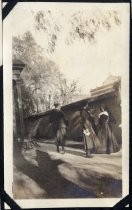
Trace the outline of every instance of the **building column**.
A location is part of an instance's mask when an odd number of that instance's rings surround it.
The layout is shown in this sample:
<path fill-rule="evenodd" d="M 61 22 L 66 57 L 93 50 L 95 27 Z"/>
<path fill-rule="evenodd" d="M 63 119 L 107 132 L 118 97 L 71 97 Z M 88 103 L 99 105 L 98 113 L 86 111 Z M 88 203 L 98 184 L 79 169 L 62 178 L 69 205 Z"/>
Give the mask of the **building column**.
<path fill-rule="evenodd" d="M 20 61 L 17 60 L 13 61 L 13 113 L 13 131 L 14 141 L 22 143 L 24 140 L 24 126 L 23 113 L 22 100 L 22 96 L 21 89 L 22 81 L 20 77 L 20 74 L 24 67 L 25 65 Z"/>
<path fill-rule="evenodd" d="M 16 82 L 17 96 L 17 103 L 18 109 L 19 121 L 19 125 L 20 129 L 19 127 L 20 133 L 20 141 L 23 142 L 24 140 L 24 126 L 23 113 L 22 100 L 21 89 L 22 81 L 21 80 L 17 80 Z"/>

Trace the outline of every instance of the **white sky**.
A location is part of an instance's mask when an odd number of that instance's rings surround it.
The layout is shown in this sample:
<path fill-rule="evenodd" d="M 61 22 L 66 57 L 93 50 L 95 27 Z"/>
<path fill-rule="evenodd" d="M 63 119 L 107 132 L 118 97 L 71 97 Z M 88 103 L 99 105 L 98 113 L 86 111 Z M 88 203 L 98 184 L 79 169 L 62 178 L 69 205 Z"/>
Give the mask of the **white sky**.
<path fill-rule="evenodd" d="M 78 40 L 74 42 L 71 46 L 67 46 L 64 42 L 66 31 L 61 35 L 60 40 L 57 45 L 55 53 L 52 55 L 48 54 L 45 50 L 44 56 L 48 57 L 56 62 L 61 72 L 66 75 L 67 78 L 77 80 L 79 86 L 82 90 L 82 94 L 83 93 L 87 94 L 90 89 L 100 85 L 106 78 L 110 74 L 123 76 L 128 69 L 128 56 L 129 20 L 129 4 L 108 4 L 81 3 L 83 4 L 73 3 L 75 4 L 69 3 L 18 3 L 15 7 L 12 12 L 13 19 L 12 20 L 12 26 L 13 36 L 21 35 L 28 30 L 31 31 L 36 41 L 41 47 L 46 48 L 47 40 L 43 32 L 37 31 L 34 26 L 34 15 L 37 11 L 42 10 L 48 10 L 50 9 L 57 19 L 62 22 L 67 26 L 67 21 L 71 13 L 80 10 L 86 10 L 90 14 L 107 11 L 108 10 L 116 10 L 121 18 L 121 25 L 117 26 L 114 23 L 112 29 L 108 32 L 109 31 L 100 30 L 97 36 L 95 43 L 84 42 Z M 60 17 L 60 12 L 63 12 L 64 15 L 63 20 Z"/>

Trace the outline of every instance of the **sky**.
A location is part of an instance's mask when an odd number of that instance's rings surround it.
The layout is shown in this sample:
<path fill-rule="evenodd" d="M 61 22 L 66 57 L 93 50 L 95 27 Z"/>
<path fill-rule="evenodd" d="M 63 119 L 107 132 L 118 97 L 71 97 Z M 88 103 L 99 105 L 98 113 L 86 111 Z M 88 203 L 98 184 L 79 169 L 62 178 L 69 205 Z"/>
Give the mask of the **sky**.
<path fill-rule="evenodd" d="M 34 24 L 34 16 L 37 12 L 41 10 L 46 11 L 50 9 L 53 15 L 58 22 L 64 25 L 65 29 L 59 38 L 59 42 L 57 44 L 55 52 L 49 55 L 45 49 L 43 56 L 53 60 L 58 66 L 60 71 L 70 80 L 68 81 L 75 80 L 78 82 L 78 86 L 82 91 L 83 94 L 88 94 L 91 89 L 101 85 L 104 80 L 110 75 L 118 75 L 123 77 L 128 69 L 128 59 L 129 23 L 129 6 L 126 4 L 110 4 L 80 3 L 82 4 L 74 3 L 30 3 L 24 2 L 26 3 L 17 3 L 11 14 L 12 18 L 12 35 L 15 36 L 24 34 L 28 30 L 32 32 L 33 36 L 38 44 L 44 49 L 47 44 L 47 38 L 43 31 L 37 31 Z M 113 26 L 110 31 L 100 29 L 96 37 L 95 43 L 87 42 L 78 40 L 74 41 L 72 45 L 67 46 L 64 41 L 66 35 L 69 29 L 67 23 L 71 14 L 74 12 L 79 10 L 87 13 L 92 16 L 94 15 L 98 16 L 99 12 L 103 14 L 109 10 L 114 10 L 118 12 L 121 22 L 120 26 L 116 26 L 113 22 Z M 63 13 L 63 19 L 61 14 Z"/>

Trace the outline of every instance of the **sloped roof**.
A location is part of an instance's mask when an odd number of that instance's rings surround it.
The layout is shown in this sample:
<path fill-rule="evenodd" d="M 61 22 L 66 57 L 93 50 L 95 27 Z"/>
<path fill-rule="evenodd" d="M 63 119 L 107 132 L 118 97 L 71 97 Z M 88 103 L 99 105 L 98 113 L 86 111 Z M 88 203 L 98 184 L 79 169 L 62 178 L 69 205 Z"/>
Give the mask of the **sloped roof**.
<path fill-rule="evenodd" d="M 62 107 L 62 108 L 64 111 L 72 109 L 78 109 L 83 106 L 87 104 L 88 103 L 95 103 L 93 102 L 103 100 L 109 97 L 114 97 L 115 95 L 115 84 L 120 81 L 119 77 L 118 79 L 113 77 L 114 79 L 113 83 L 112 81 L 111 83 L 112 77 L 110 79 L 109 77 L 109 82 L 108 81 L 108 77 L 105 82 L 107 82 L 109 83 L 106 83 L 99 87 L 91 90 L 91 96 L 88 97 L 78 101 L 73 102 Z M 47 115 L 51 113 L 52 111 L 53 110 L 49 110 L 49 111 L 38 113 L 32 115 L 26 118 L 38 117 L 38 118 L 40 117 L 44 117 L 42 116 Z"/>

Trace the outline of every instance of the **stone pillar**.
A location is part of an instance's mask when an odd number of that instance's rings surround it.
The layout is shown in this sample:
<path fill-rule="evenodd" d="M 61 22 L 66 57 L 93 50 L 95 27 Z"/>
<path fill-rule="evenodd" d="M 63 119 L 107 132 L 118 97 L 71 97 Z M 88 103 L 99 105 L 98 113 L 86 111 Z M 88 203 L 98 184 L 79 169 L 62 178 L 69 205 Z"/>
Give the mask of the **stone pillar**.
<path fill-rule="evenodd" d="M 25 66 L 22 62 L 18 60 L 14 60 L 13 63 L 13 113 L 13 130 L 14 140 L 22 143 L 24 140 L 24 126 L 23 115 L 22 98 L 21 91 L 22 79 L 21 81 L 20 76 L 21 72 Z"/>
<path fill-rule="evenodd" d="M 17 101 L 18 111 L 19 119 L 19 123 L 20 129 L 19 127 L 20 131 L 20 139 L 22 143 L 24 139 L 24 128 L 23 113 L 22 102 L 21 89 L 22 81 L 21 80 L 17 80 L 16 83 L 17 97 Z"/>

